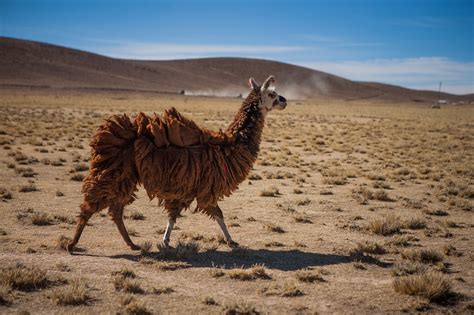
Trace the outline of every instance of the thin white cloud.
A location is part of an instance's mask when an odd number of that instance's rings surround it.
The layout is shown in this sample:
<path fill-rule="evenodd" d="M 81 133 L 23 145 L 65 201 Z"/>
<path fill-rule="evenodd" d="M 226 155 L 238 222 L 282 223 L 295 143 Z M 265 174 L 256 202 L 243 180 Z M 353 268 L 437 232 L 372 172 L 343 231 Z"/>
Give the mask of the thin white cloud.
<path fill-rule="evenodd" d="M 441 18 L 428 16 L 420 16 L 416 17 L 412 17 L 408 18 L 389 21 L 389 23 L 393 24 L 394 25 L 406 27 L 427 28 L 440 28 L 447 23 L 447 20 Z"/>
<path fill-rule="evenodd" d="M 369 42 L 355 41 L 340 37 L 332 36 L 328 36 L 317 34 L 305 34 L 301 35 L 297 35 L 296 38 L 314 44 L 314 43 L 318 44 L 322 44 L 327 47 L 333 48 L 337 47 L 341 48 L 342 47 L 365 47 L 382 46 L 383 44 L 379 42 Z"/>
<path fill-rule="evenodd" d="M 316 42 L 321 43 L 340 43 L 341 41 L 342 40 L 338 37 L 332 36 L 328 36 L 317 34 L 304 34 L 296 36 L 296 38 L 301 39 L 308 41 Z"/>
<path fill-rule="evenodd" d="M 110 42 L 105 45 L 96 49 L 98 52 L 112 57 L 138 59 L 152 59 L 156 60 L 184 58 L 190 58 L 210 56 L 225 55 L 260 54 L 276 54 L 292 52 L 304 50 L 305 48 L 300 46 L 244 45 L 219 45 L 213 44 L 209 45 L 205 45 L 165 43 L 130 43 Z"/>
<path fill-rule="evenodd" d="M 388 59 L 378 59 L 362 61 L 319 62 L 303 63 L 301 65 L 347 78 L 352 80 L 363 81 L 381 82 L 403 86 L 416 89 L 424 89 L 437 90 L 440 81 L 443 82 L 443 91 L 459 94 L 474 93 L 474 62 L 462 62 L 440 57 L 424 57 L 422 58 Z"/>

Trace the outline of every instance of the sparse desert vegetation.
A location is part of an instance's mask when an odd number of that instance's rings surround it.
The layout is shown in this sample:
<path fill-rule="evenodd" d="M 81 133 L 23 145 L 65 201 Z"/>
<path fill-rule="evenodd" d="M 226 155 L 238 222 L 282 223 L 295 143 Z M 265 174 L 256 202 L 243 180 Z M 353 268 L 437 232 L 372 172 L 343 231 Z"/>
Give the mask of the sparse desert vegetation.
<path fill-rule="evenodd" d="M 5 287 L 22 291 L 34 291 L 39 290 L 46 287 L 51 284 L 52 281 L 48 278 L 46 271 L 36 266 L 31 266 L 25 265 L 21 263 L 17 263 L 17 264 L 9 266 L 3 266 L 0 270 L 0 284 Z"/>
<path fill-rule="evenodd" d="M 85 305 L 92 300 L 91 293 L 90 295 L 89 289 L 86 284 L 75 278 L 67 288 L 56 289 L 51 295 L 50 297 L 55 304 L 60 305 Z"/>
<path fill-rule="evenodd" d="M 419 299 L 423 300 L 424 309 L 437 313 L 462 313 L 469 309 L 473 299 L 472 251 L 474 186 L 473 129 L 474 108 L 470 106 L 445 106 L 439 111 L 424 103 L 379 103 L 374 100 L 342 101 L 327 99 L 290 102 L 286 111 L 268 114 L 259 157 L 249 177 L 232 196 L 220 204 L 232 236 L 242 247 L 232 250 L 226 246 L 217 224 L 190 208 L 179 219 L 171 238 L 171 247 L 162 247 L 161 240 L 168 219 L 161 209 L 139 189 L 137 201 L 125 208 L 125 225 L 142 251 L 129 251 L 106 210 L 91 218 L 75 256 L 64 251 L 75 229 L 75 218 L 82 200 L 81 183 L 89 168 L 89 140 L 99 124 L 109 115 L 124 112 L 131 116 L 142 110 L 148 114 L 173 106 L 202 126 L 214 129 L 226 128 L 240 103 L 240 99 L 195 97 L 169 94 L 93 91 L 89 92 L 3 89 L 0 108 L 0 313 L 53 312 L 155 314 L 165 310 L 171 313 L 225 313 L 229 314 L 296 313 L 384 313 L 418 312 Z"/>
<path fill-rule="evenodd" d="M 422 297 L 427 299 L 430 301 L 439 301 L 447 297 L 451 289 L 451 282 L 446 276 L 438 272 L 428 272 L 420 274 L 406 276 L 398 278 L 393 281 L 393 286 L 396 292 Z"/>

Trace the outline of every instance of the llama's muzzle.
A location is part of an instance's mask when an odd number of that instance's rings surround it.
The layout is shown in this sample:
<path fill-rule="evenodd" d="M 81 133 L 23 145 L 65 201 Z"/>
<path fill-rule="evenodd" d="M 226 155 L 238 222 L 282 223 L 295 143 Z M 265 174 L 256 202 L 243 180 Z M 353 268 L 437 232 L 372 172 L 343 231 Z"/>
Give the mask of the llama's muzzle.
<path fill-rule="evenodd" d="M 287 104 L 287 102 L 286 98 L 280 95 L 279 96 L 279 100 L 278 98 L 279 104 L 279 105 L 281 108 L 282 109 L 286 108 Z"/>

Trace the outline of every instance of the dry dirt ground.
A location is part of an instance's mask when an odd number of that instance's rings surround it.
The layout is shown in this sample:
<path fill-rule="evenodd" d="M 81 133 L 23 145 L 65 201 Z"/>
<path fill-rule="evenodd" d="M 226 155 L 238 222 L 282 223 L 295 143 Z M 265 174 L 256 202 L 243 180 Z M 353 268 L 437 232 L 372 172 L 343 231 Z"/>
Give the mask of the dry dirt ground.
<path fill-rule="evenodd" d="M 404 312 L 453 313 L 472 313 L 474 309 L 473 231 L 474 167 L 474 107 L 444 107 L 438 110 L 422 104 L 349 103 L 326 100 L 291 102 L 285 111 L 269 113 L 264 131 L 261 153 L 249 177 L 232 196 L 224 200 L 221 205 L 232 236 L 242 247 L 233 251 L 223 244 L 217 224 L 206 217 L 188 210 L 179 218 L 171 239 L 174 249 L 166 250 L 158 248 L 167 219 L 155 200 L 150 201 L 141 189 L 137 201 L 126 209 L 126 224 L 134 241 L 144 246 L 142 252 L 130 251 L 105 211 L 90 220 L 79 243 L 77 255 L 70 255 L 62 249 L 74 230 L 74 219 L 81 201 L 81 180 L 87 172 L 89 155 L 88 140 L 104 118 L 114 113 L 160 112 L 171 105 L 202 125 L 212 128 L 225 128 L 240 105 L 240 99 L 206 98 L 150 94 L 33 90 L 0 90 L 0 313 L 211 313 L 245 314 L 268 313 L 400 313 Z"/>

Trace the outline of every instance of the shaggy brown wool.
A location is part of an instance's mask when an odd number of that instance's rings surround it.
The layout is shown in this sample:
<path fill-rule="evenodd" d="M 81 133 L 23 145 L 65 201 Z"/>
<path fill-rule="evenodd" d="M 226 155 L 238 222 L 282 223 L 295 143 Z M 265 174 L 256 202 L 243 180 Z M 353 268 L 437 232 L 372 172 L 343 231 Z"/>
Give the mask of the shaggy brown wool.
<path fill-rule="evenodd" d="M 97 131 L 91 142 L 91 156 L 90 171 L 83 184 L 84 201 L 81 206 L 81 212 L 75 236 L 69 246 L 70 250 L 76 244 L 88 219 L 93 214 L 109 206 L 109 213 L 117 225 L 125 241 L 133 248 L 133 244 L 128 236 L 122 221 L 123 208 L 134 201 L 138 183 L 143 185 L 150 199 L 157 198 L 160 204 L 164 205 L 170 218 L 175 219 L 183 208 L 188 208 L 193 200 L 197 200 L 197 210 L 207 214 L 212 217 L 223 217 L 217 203 L 222 198 L 231 194 L 246 177 L 257 157 L 264 123 L 264 114 L 259 110 L 260 92 L 253 90 L 246 99 L 227 130 L 217 132 L 198 127 L 194 122 L 184 117 L 174 108 L 165 111 L 163 116 L 138 114 L 133 121 L 125 115 L 116 115 L 107 120 Z"/>

